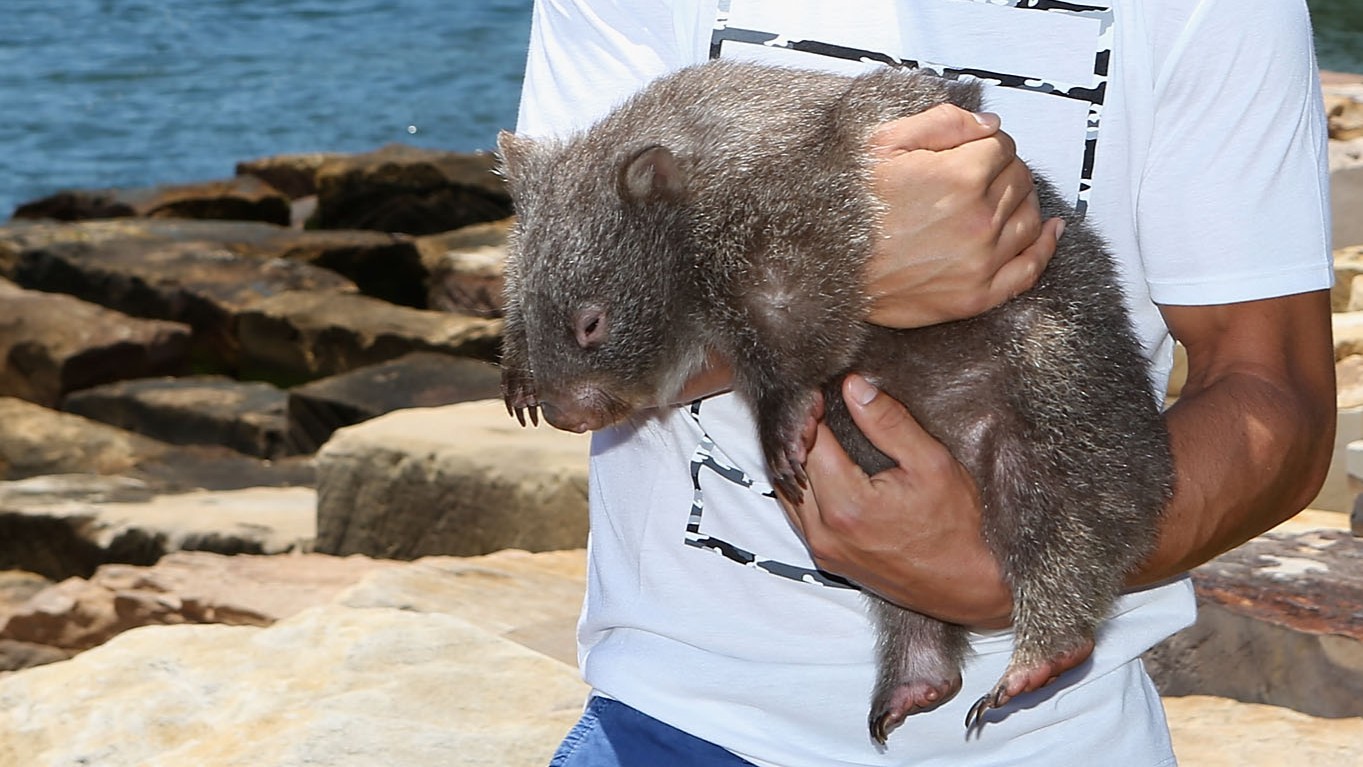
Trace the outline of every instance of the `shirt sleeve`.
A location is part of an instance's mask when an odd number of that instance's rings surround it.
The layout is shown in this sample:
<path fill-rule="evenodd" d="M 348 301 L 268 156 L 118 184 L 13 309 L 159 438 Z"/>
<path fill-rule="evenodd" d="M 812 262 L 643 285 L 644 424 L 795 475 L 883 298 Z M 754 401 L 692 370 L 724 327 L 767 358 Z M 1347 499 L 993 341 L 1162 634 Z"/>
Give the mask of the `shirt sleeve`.
<path fill-rule="evenodd" d="M 683 64 L 685 35 L 679 34 L 671 3 L 661 0 L 535 0 L 530 41 L 516 132 L 535 137 L 560 136 L 585 128 L 647 82 Z"/>
<path fill-rule="evenodd" d="M 1138 194 L 1137 220 L 1143 260 L 1153 300 L 1162 304 L 1193 305 L 1238 302 L 1328 288 L 1333 278 L 1330 257 L 1327 134 L 1308 14 L 1303 0 L 1201 0 L 1169 52 L 1155 82 L 1154 140 Z"/>

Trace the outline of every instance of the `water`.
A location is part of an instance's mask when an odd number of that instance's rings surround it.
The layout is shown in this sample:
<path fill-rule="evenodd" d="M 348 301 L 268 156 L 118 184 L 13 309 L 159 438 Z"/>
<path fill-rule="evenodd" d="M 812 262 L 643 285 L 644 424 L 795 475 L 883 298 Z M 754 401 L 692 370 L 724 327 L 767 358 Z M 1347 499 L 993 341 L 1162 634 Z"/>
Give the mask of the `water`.
<path fill-rule="evenodd" d="M 362 152 L 393 142 L 465 151 L 492 148 L 497 130 L 514 124 L 532 0 L 39 0 L 4 0 L 0 33 L 0 220 L 17 204 L 64 188 L 132 187 L 229 177 L 236 161 L 275 154 L 316 151 Z M 1309 0 L 1316 21 L 1319 58 L 1324 68 L 1363 73 L 1363 0 Z"/>
<path fill-rule="evenodd" d="M 316 151 L 362 152 L 393 142 L 466 151 L 493 147 L 497 130 L 514 126 L 529 26 L 530 0 L 49 0 L 4 0 L 0 27 L 0 220 L 18 203 L 61 189 L 175 183 L 229 177 L 237 160 L 284 153 Z"/>

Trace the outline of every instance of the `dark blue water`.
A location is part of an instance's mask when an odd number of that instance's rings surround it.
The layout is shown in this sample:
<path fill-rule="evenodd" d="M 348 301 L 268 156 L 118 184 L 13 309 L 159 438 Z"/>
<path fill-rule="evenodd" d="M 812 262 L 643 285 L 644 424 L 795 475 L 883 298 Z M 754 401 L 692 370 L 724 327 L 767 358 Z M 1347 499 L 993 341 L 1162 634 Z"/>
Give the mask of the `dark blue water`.
<path fill-rule="evenodd" d="M 149 185 L 229 177 L 237 160 L 274 154 L 310 151 L 366 151 L 391 142 L 460 150 L 492 148 L 498 128 L 514 126 L 532 0 L 5 0 L 0 15 L 0 221 L 20 202 L 63 188 Z"/>
<path fill-rule="evenodd" d="M 155 185 L 226 177 L 238 160 L 283 153 L 314 151 L 361 152 L 392 142 L 459 150 L 492 148 L 497 130 L 514 124 L 532 0 L 4 0 L 0 15 L 0 220 L 21 202 L 64 188 Z M 1363 0 L 1309 0 L 1316 20 L 1322 67 L 1363 73 Z"/>

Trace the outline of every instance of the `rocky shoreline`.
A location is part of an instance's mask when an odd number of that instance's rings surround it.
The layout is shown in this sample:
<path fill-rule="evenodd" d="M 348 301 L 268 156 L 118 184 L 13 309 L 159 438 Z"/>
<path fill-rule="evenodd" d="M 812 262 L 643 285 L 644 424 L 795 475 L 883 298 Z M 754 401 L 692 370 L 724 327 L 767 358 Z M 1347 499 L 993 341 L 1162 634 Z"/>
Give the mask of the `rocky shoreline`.
<path fill-rule="evenodd" d="M 246 160 L 233 178 L 149 189 L 71 190 L 25 204 L 0 231 L 0 701 L 0 764 L 201 765 L 543 764 L 583 702 L 571 638 L 585 575 L 586 438 L 516 425 L 496 399 L 501 269 L 510 205 L 488 156 L 390 146 L 362 155 L 310 154 Z M 1348 442 L 1363 440 L 1363 227 L 1363 154 L 1363 78 L 1327 78 L 1337 246 L 1336 340 L 1341 406 L 1337 465 L 1313 512 L 1196 572 L 1203 611 L 1198 625 L 1150 653 L 1149 666 L 1168 699 L 1179 754 L 1184 765 L 1291 763 L 1309 757 L 1316 765 L 1354 764 L 1363 758 L 1363 607 L 1363 540 L 1348 534 L 1348 516 L 1363 480 L 1350 478 Z M 1250 728 L 1279 742 L 1236 742 Z M 1363 478 L 1363 441 L 1354 452 Z"/>

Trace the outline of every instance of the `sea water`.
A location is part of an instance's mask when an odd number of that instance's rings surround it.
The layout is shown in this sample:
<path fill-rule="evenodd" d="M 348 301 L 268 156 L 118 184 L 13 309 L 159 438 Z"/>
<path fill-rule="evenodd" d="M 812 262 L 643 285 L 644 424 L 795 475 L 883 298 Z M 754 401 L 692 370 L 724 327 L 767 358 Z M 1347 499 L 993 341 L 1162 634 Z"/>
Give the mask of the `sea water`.
<path fill-rule="evenodd" d="M 236 161 L 277 154 L 315 151 L 364 152 L 392 142 L 465 151 L 493 148 L 497 131 L 514 125 L 529 29 L 530 0 L 42 0 L 0 1 L 0 221 L 19 203 L 65 188 L 133 187 L 230 177 Z M 1319 58 L 1326 69 L 1363 72 L 1363 0 L 1309 0 L 1316 21 Z"/>

